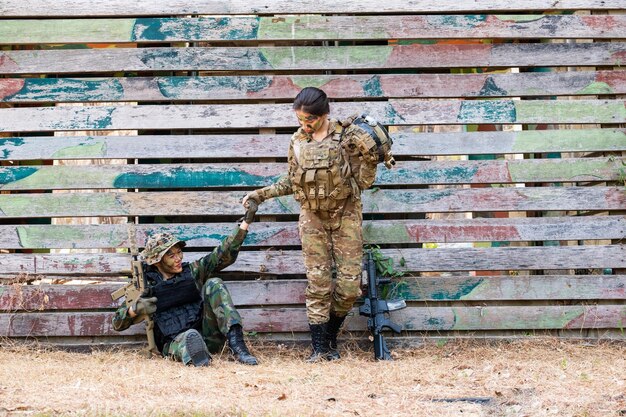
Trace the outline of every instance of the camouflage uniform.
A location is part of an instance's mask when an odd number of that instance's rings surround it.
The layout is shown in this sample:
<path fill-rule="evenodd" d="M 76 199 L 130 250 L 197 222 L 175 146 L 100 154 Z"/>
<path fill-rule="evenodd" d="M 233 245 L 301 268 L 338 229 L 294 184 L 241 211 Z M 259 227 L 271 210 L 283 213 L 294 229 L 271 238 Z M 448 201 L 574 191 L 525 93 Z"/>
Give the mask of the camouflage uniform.
<path fill-rule="evenodd" d="M 322 324 L 328 322 L 331 312 L 342 317 L 349 312 L 360 293 L 360 281 L 362 266 L 362 214 L 361 191 L 370 187 L 375 179 L 378 157 L 376 149 L 365 149 L 353 135 L 342 135 L 343 126 L 338 120 L 330 120 L 329 135 L 320 142 L 315 142 L 301 127 L 293 136 L 290 143 L 288 156 L 289 174 L 272 185 L 256 191 L 262 199 L 292 194 L 301 205 L 299 228 L 308 282 L 306 293 L 307 316 L 310 324 Z M 321 183 L 328 182 L 327 186 L 302 186 L 309 180 L 305 166 L 310 162 L 329 169 L 320 169 L 325 177 Z M 328 159 L 333 158 L 333 152 L 340 152 L 335 156 L 343 161 L 338 168 L 319 159 L 319 155 L 330 155 Z M 332 288 L 332 275 L 333 261 L 336 268 L 337 278 L 334 292 Z M 338 184 L 337 177 L 332 174 L 333 169 L 340 172 L 342 183 Z M 334 148 L 328 141 L 333 141 L 339 146 Z M 315 147 L 327 149 L 316 152 Z"/>
<path fill-rule="evenodd" d="M 248 232 L 238 228 L 235 232 L 226 238 L 208 255 L 196 261 L 189 263 L 183 263 L 183 272 L 169 279 L 172 280 L 186 273 L 191 275 L 202 298 L 198 305 L 201 309 L 200 320 L 184 332 L 177 335 L 172 339 L 164 338 L 155 324 L 155 337 L 157 341 L 157 346 L 163 355 L 187 364 L 190 360 L 185 343 L 185 334 L 193 327 L 201 333 L 206 344 L 211 352 L 216 352 L 221 350 L 226 340 L 225 336 L 233 325 L 242 323 L 241 317 L 235 308 L 228 290 L 220 278 L 211 278 L 212 274 L 225 268 L 235 262 L 240 248 Z M 130 327 L 136 321 L 128 313 L 128 306 L 123 306 L 117 310 L 112 320 L 114 330 L 122 331 Z M 153 287 L 164 279 L 157 268 L 151 265 L 144 264 L 144 273 L 148 282 L 148 286 Z M 149 258 L 148 262 L 157 263 L 161 257 L 173 244 L 169 240 L 165 245 L 166 249 L 159 253 L 158 260 Z"/>

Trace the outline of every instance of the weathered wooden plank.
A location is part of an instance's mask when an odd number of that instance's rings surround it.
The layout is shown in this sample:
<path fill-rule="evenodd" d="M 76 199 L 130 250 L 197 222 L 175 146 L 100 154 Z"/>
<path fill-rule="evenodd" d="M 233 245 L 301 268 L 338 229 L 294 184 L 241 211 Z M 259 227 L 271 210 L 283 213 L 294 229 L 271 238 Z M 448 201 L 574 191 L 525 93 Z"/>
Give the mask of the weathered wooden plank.
<path fill-rule="evenodd" d="M 393 320 L 402 326 L 405 331 L 490 330 L 557 329 L 600 329 L 621 328 L 626 317 L 626 305 L 573 305 L 571 306 L 495 306 L 473 307 L 411 307 L 391 313 Z M 86 312 L 78 313 L 64 312 L 51 314 L 38 312 L 29 314 L 0 313 L 0 328 L 6 329 L 4 337 L 83 336 L 129 335 L 145 333 L 144 325 L 133 326 L 125 332 L 119 333 L 112 329 L 110 312 Z M 305 310 L 302 308 L 258 309 L 240 309 L 246 330 L 261 332 L 308 332 L 308 324 Z M 346 322 L 346 331 L 366 331 L 366 319 L 354 311 Z"/>
<path fill-rule="evenodd" d="M 141 324 L 134 326 L 123 332 L 116 332 L 111 324 L 112 312 L 82 312 L 78 313 L 66 312 L 52 314 L 43 312 L 37 312 L 28 314 L 0 313 L 0 326 L 3 330 L 3 337 L 36 337 L 59 336 L 89 336 L 126 335 L 145 334 L 145 325 Z"/>
<path fill-rule="evenodd" d="M 377 97 L 400 98 L 423 97 L 510 97 L 609 94 L 626 94 L 626 73 L 622 71 L 573 71 L 569 72 L 466 74 L 396 74 L 352 75 L 266 75 L 242 76 L 163 77 L 103 78 L 96 79 L 74 78 L 10 78 L 0 79 L 0 101 L 15 103 L 48 102 L 95 102 L 135 101 L 244 100 L 251 99 L 292 100 L 303 87 L 316 86 L 326 90 L 330 98 L 370 98 Z"/>
<path fill-rule="evenodd" d="M 452 301 L 457 300 L 470 301 L 519 300 L 591 300 L 611 299 L 623 300 L 626 295 L 626 276 L 622 275 L 539 275 L 513 276 L 506 276 L 445 277 L 412 277 L 402 278 L 389 289 L 389 298 L 402 298 L 408 301 Z"/>
<path fill-rule="evenodd" d="M 553 247 L 517 247 L 481 248 L 412 249 L 386 250 L 383 253 L 393 258 L 399 270 L 430 272 L 443 271 L 512 270 L 557 269 L 615 268 L 626 265 L 626 248 L 618 245 L 597 245 L 599 246 Z M 283 273 L 299 274 L 304 272 L 300 253 L 291 251 L 275 252 L 267 251 L 263 252 L 245 252 L 240 255 L 236 265 L 229 267 L 228 271 L 243 268 L 253 273 L 285 270 Z M 399 266 L 403 257 L 404 268 Z M 295 255 L 288 260 L 287 254 Z"/>
<path fill-rule="evenodd" d="M 23 311 L 82 310 L 96 310 L 116 308 L 122 304 L 122 299 L 113 302 L 110 294 L 124 285 L 124 283 L 106 283 L 102 284 L 74 285 L 20 285 L 0 286 L 0 311 L 18 312 Z M 304 291 L 306 284 L 305 280 L 266 280 L 262 281 L 230 281 L 226 283 L 234 302 L 238 307 L 247 306 L 285 305 L 304 305 L 305 299 Z"/>
<path fill-rule="evenodd" d="M 0 167 L 0 190 L 104 189 L 125 189 L 132 188 L 153 189 L 262 186 L 276 181 L 287 172 L 287 163 L 272 163 L 250 164 L 211 164 L 108 165 L 76 166 L 61 165 L 53 166 L 14 166 Z M 399 161 L 392 170 L 378 169 L 375 185 L 483 184 L 490 183 L 504 184 L 509 183 L 605 181 L 616 181 L 621 179 L 620 168 L 626 163 L 626 159 L 616 158 L 594 158 L 576 159 L 505 160 L 491 161 L 425 161 L 421 162 Z"/>
<path fill-rule="evenodd" d="M 612 129 L 577 129 L 575 130 L 538 130 L 515 132 L 451 133 L 430 134 L 422 133 L 399 133 L 394 135 L 394 154 L 401 155 L 460 155 L 562 152 L 592 151 L 591 147 L 599 151 L 619 151 L 626 148 L 626 130 Z"/>
<path fill-rule="evenodd" d="M 0 109 L 0 132 L 144 129 L 185 129 L 208 128 L 222 129 L 243 128 L 295 128 L 296 119 L 290 104 L 234 104 L 230 105 L 161 105 L 139 106 L 72 106 L 13 108 Z M 597 123 L 626 123 L 626 108 L 623 100 L 533 100 L 529 101 L 509 100 L 426 100 L 394 99 L 384 102 L 360 102 L 337 103 L 332 106 L 333 113 L 345 117 L 357 113 L 366 113 L 376 117 L 382 124 L 397 125 L 446 124 L 483 124 L 574 123 L 578 124 Z"/>
<path fill-rule="evenodd" d="M 396 265 L 400 265 L 401 257 L 405 266 L 398 266 L 398 270 L 413 272 L 508 270 L 615 268 L 626 268 L 626 248 L 620 245 L 591 245 L 589 246 L 465 248 L 427 249 L 408 248 L 383 250 L 384 254 L 394 259 Z M 3 273 L 32 277 L 75 274 L 94 275 L 92 276 L 129 274 L 130 260 L 129 255 L 117 254 L 78 254 L 65 255 L 53 254 L 0 254 L 0 266 Z M 305 273 L 300 251 L 266 251 L 242 251 L 236 262 L 223 271 L 250 274 L 254 276 L 267 274 L 278 275 L 300 275 Z M 190 261 L 200 258 L 205 253 L 187 252 L 185 260 Z"/>
<path fill-rule="evenodd" d="M 576 329 L 589 328 L 620 328 L 626 315 L 626 308 L 622 305 L 603 305 L 591 306 L 581 305 L 579 306 L 566 306 L 454 307 L 430 307 L 424 308 L 416 307 L 404 309 L 393 313 L 391 317 L 407 331 L 486 330 L 562 329 L 572 328 Z M 243 317 L 247 327 L 260 329 L 256 331 L 306 331 L 308 324 L 303 310 L 296 309 L 266 310 L 260 311 L 256 310 L 244 310 Z M 355 314 L 346 322 L 346 330 L 351 331 L 366 330 L 365 319 Z"/>
<path fill-rule="evenodd" d="M 623 187 L 554 187 L 446 189 L 393 189 L 365 191 L 363 205 L 365 213 L 389 213 L 514 211 L 587 210 L 622 210 L 626 205 L 626 192 Z M 241 191 L 225 192 L 221 191 L 171 192 L 157 192 L 126 193 L 120 192 L 82 193 L 4 194 L 0 195 L 0 217 L 6 218 L 96 216 L 128 216 L 191 215 L 209 216 L 214 215 L 242 215 Z M 261 205 L 258 213 L 271 215 L 299 213 L 299 206 L 291 195 L 273 199 Z"/>
<path fill-rule="evenodd" d="M 116 308 L 122 304 L 121 300 L 113 301 L 110 294 L 124 284 L 112 284 L 68 285 L 43 285 L 22 285 L 0 286 L 0 310 L 16 313 L 20 311 L 81 310 L 111 309 Z"/>
<path fill-rule="evenodd" d="M 418 15 L 382 16 L 325 16 L 303 15 L 282 17 L 236 16 L 189 18 L 86 19 L 62 19 L 46 20 L 40 19 L 4 20 L 0 26 L 0 44 L 50 44 L 131 43 L 219 41 L 344 40 L 431 39 L 460 38 L 464 39 L 503 38 L 533 39 L 542 38 L 567 38 L 600 39 L 623 38 L 626 31 L 626 17 L 618 15 Z"/>
<path fill-rule="evenodd" d="M 365 242 L 378 244 L 475 242 L 486 241 L 528 241 L 618 239 L 626 235 L 626 217 L 619 215 L 606 216 L 524 218 L 493 218 L 429 220 L 387 220 L 365 221 L 363 226 Z M 96 225 L 0 225 L 0 248 L 13 249 L 79 248 L 83 249 L 102 248 L 129 248 L 127 225 L 123 224 L 100 224 Z M 162 232 L 173 233 L 192 247 L 214 247 L 235 228 L 234 223 L 206 223 L 174 224 L 139 224 L 135 226 L 137 243 L 142 246 L 149 235 Z M 294 246 L 301 245 L 296 222 L 262 222 L 253 224 L 244 243 L 245 246 L 271 247 Z"/>
<path fill-rule="evenodd" d="M 502 276 L 428 277 L 405 277 L 392 284 L 388 292 L 388 298 L 401 298 L 407 301 L 459 301 L 550 300 L 594 300 L 623 299 L 625 295 L 626 275 L 558 275 L 556 276 Z M 112 301 L 110 294 L 124 285 L 123 283 L 106 283 L 82 285 L 20 285 L 0 286 L 0 311 L 19 312 L 17 311 L 88 310 L 116 308 L 122 304 L 121 300 Z M 304 305 L 307 280 L 256 280 L 254 281 L 226 281 L 234 302 L 238 307 L 280 305 Z"/>
<path fill-rule="evenodd" d="M 291 135 L 226 135 L 175 135 L 109 136 L 70 136 L 18 137 L 0 138 L 0 160 L 24 161 L 29 160 L 107 158 L 187 158 L 191 155 L 198 158 L 214 158 L 222 160 L 226 158 L 276 158 L 277 150 L 282 150 L 286 160 L 288 144 Z M 395 156 L 436 155 L 452 155 L 566 152 L 621 151 L 626 149 L 626 129 L 579 129 L 575 130 L 540 130 L 509 132 L 495 132 L 423 133 L 401 132 L 393 134 L 394 141 L 393 150 Z"/>
<path fill-rule="evenodd" d="M 130 259 L 127 255 L 106 253 L 94 254 L 75 253 L 71 254 L 0 254 L 0 270 L 4 275 L 14 274 L 18 281 L 32 278 L 36 279 L 40 275 L 89 275 L 93 276 L 128 275 L 130 271 Z"/>
<path fill-rule="evenodd" d="M 449 301 L 560 300 L 594 300 L 623 299 L 626 293 L 626 275 L 587 275 L 515 276 L 500 276 L 413 277 L 401 277 L 386 290 L 387 298 L 401 298 L 407 301 Z M 263 280 L 261 281 L 230 281 L 226 282 L 236 305 L 243 306 L 304 304 L 307 280 Z"/>
<path fill-rule="evenodd" d="M 0 138 L 0 160 L 73 159 L 102 158 L 188 158 L 192 156 L 200 158 L 251 158 L 276 157 L 277 149 L 282 149 L 286 158 L 290 138 L 289 134 L 265 135 L 250 134 L 246 135 L 183 135 L 107 136 L 53 136 Z M 622 149 L 622 141 L 626 142 L 626 129 L 616 134 L 605 132 L 598 132 L 593 136 L 602 143 L 609 142 L 611 148 Z M 596 141 L 588 141 L 589 145 Z"/>
<path fill-rule="evenodd" d="M 53 16 L 58 17 L 75 16 L 167 16 L 217 14 L 297 14 L 301 13 L 314 14 L 320 13 L 329 14 L 402 13 L 445 12 L 460 12 L 497 11 L 508 12 L 550 10 L 623 10 L 623 3 L 619 0 L 528 0 L 516 3 L 504 0 L 494 0 L 487 2 L 444 0 L 433 2 L 422 0 L 414 0 L 410 2 L 402 0 L 391 0 L 383 3 L 373 0 L 364 0 L 358 4 L 348 3 L 340 3 L 330 0 L 304 0 L 296 2 L 285 0 L 224 0 L 208 2 L 204 0 L 151 0 L 143 0 L 130 3 L 125 0 L 110 0 L 104 3 L 94 3 L 88 0 L 67 0 L 61 8 L 55 0 L 4 0 L 0 5 L 0 16 L 9 17 L 28 17 Z"/>
<path fill-rule="evenodd" d="M 573 306 L 505 306 L 465 307 L 411 307 L 391 313 L 392 319 L 407 331 L 486 330 L 561 329 L 608 328 L 621 328 L 626 316 L 626 305 L 575 305 Z M 274 332 L 307 331 L 308 325 L 304 309 L 242 309 L 242 314 L 246 328 L 254 329 L 260 332 Z M 346 331 L 366 330 L 366 320 L 355 311 L 346 322 Z"/>
<path fill-rule="evenodd" d="M 54 73 L 65 74 L 91 72 L 142 71 L 180 71 L 191 70 L 216 71 L 262 71 L 356 69 L 365 70 L 419 68 L 481 67 L 604 66 L 619 66 L 626 55 L 626 42 L 602 42 L 598 43 L 535 43 L 461 44 L 425 44 L 354 46 L 257 47 L 129 48 L 114 48 L 31 51 L 0 51 L 0 74 L 33 74 Z"/>

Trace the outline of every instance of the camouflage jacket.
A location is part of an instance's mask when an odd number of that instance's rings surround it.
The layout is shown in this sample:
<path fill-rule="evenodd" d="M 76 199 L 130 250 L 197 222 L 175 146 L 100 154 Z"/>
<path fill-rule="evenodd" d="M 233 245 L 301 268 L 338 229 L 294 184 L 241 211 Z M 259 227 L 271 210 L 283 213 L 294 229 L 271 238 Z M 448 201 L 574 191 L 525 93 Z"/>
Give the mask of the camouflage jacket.
<path fill-rule="evenodd" d="M 346 134 L 340 143 L 348 159 L 351 174 L 356 185 L 352 193 L 353 198 L 360 199 L 360 191 L 367 189 L 372 185 L 375 179 L 378 160 L 377 150 L 375 148 L 364 152 L 362 148 L 357 142 L 357 138 Z M 313 140 L 311 136 L 305 132 L 301 127 L 292 137 L 290 142 L 288 154 L 288 173 L 273 184 L 256 191 L 265 199 L 293 194 L 298 187 L 294 187 L 292 180 L 296 171 L 301 163 L 298 159 L 299 142 L 309 142 Z M 342 123 L 334 119 L 330 121 L 329 136 L 340 135 L 343 129 Z"/>
<path fill-rule="evenodd" d="M 236 261 L 240 248 L 247 234 L 247 231 L 237 228 L 231 235 L 223 239 L 220 244 L 209 254 L 199 259 L 188 264 L 191 269 L 192 276 L 194 277 L 198 290 L 201 290 L 205 282 L 217 272 L 227 267 Z M 124 305 L 117 310 L 112 320 L 113 328 L 118 331 L 122 331 L 130 327 L 134 322 L 133 318 L 128 314 L 128 306 Z M 156 269 L 154 266 L 150 266 L 143 264 L 144 271 Z M 157 282 L 148 281 L 148 285 L 152 286 Z"/>

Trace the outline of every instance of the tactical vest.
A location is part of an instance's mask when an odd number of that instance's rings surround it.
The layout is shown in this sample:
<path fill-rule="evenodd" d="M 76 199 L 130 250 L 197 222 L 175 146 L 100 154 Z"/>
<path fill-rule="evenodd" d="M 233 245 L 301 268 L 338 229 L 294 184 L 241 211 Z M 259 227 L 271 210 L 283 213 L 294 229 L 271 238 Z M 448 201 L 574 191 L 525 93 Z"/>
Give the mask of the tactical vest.
<path fill-rule="evenodd" d="M 189 266 L 186 262 L 183 266 L 183 271 L 172 278 L 167 280 L 162 279 L 156 268 L 147 268 L 146 277 L 151 284 L 149 291 L 149 296 L 157 297 L 157 310 L 153 317 L 155 324 L 155 337 L 160 351 L 164 344 L 174 339 L 178 334 L 189 329 L 197 327 L 201 321 L 202 304 L 203 302 L 200 291 L 198 290 Z"/>
<path fill-rule="evenodd" d="M 360 191 L 353 177 L 349 159 L 342 146 L 342 126 L 338 123 L 330 121 L 335 124 L 335 130 L 332 135 L 319 142 L 298 137 L 294 139 L 293 149 L 295 158 L 295 165 L 290 171 L 291 175 L 290 179 L 293 187 L 295 199 L 306 209 L 323 211 L 335 209 L 346 199 L 350 197 L 357 200 L 360 196 Z"/>

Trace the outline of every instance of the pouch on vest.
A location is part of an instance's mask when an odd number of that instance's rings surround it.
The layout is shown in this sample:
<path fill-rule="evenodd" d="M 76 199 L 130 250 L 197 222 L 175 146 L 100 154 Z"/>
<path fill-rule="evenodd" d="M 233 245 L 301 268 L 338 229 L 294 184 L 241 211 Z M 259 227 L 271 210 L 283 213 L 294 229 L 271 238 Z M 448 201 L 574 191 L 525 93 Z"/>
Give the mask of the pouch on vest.
<path fill-rule="evenodd" d="M 302 167 L 306 170 L 318 168 L 328 168 L 331 162 L 330 159 L 330 149 L 318 146 L 312 146 L 310 145 L 303 148 L 303 161 L 301 161 Z"/>

